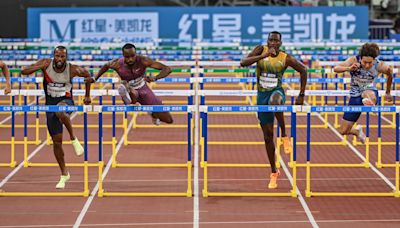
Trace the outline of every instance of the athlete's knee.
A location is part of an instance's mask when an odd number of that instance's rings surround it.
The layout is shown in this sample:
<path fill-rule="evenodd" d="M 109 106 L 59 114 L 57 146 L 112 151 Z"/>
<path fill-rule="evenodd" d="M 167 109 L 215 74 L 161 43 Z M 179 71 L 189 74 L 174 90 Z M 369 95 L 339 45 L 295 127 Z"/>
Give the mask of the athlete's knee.
<path fill-rule="evenodd" d="M 174 123 L 173 122 L 173 118 L 172 117 L 168 117 L 165 122 L 165 123 L 170 124 Z"/>
<path fill-rule="evenodd" d="M 267 144 L 273 143 L 273 135 L 272 134 L 270 135 L 264 135 L 264 142 Z"/>
<path fill-rule="evenodd" d="M 282 103 L 282 101 L 280 100 L 271 100 L 270 103 L 270 105 L 281 105 Z"/>
<path fill-rule="evenodd" d="M 162 121 L 168 124 L 172 124 L 173 123 L 173 119 L 170 113 L 169 113 L 166 115 L 165 116 Z"/>
<path fill-rule="evenodd" d="M 281 105 L 283 102 L 282 96 L 278 94 L 274 94 L 271 98 L 269 102 L 270 105 Z"/>
<path fill-rule="evenodd" d="M 53 139 L 53 145 L 54 149 L 58 149 L 62 148 L 62 140 L 60 139 Z"/>
<path fill-rule="evenodd" d="M 362 103 L 365 105 L 375 105 L 377 100 L 377 98 L 375 92 L 371 90 L 367 90 L 362 93 Z"/>
<path fill-rule="evenodd" d="M 273 141 L 273 131 L 271 131 L 267 130 L 266 132 L 265 130 L 263 134 L 264 140 L 266 144 L 274 142 Z"/>
<path fill-rule="evenodd" d="M 68 117 L 68 115 L 64 112 L 56 112 L 55 114 L 58 119 L 63 119 Z"/>

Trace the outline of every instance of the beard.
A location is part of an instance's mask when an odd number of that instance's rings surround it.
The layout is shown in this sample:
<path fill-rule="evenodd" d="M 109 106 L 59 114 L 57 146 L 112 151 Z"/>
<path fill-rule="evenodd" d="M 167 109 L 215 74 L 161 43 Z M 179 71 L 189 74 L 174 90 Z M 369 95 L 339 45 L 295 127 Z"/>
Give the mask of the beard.
<path fill-rule="evenodd" d="M 130 67 L 134 66 L 135 62 L 126 62 L 124 63 Z"/>
<path fill-rule="evenodd" d="M 66 64 L 66 62 L 59 61 L 54 63 L 55 68 L 60 69 L 64 68 L 64 67 Z"/>

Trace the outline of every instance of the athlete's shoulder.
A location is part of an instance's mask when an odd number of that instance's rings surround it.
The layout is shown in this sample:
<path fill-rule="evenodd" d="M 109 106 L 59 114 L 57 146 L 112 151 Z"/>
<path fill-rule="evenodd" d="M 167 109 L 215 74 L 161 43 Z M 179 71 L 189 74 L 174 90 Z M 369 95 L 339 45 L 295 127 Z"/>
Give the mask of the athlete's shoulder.
<path fill-rule="evenodd" d="M 115 70 L 116 69 L 120 67 L 120 65 L 123 65 L 120 63 L 123 63 L 123 58 L 117 58 L 110 60 L 104 64 L 108 67 Z"/>
<path fill-rule="evenodd" d="M 266 49 L 267 49 L 269 48 L 265 45 L 261 45 L 263 44 L 259 45 L 258 44 L 255 48 L 254 46 L 253 52 L 261 53 Z"/>
<path fill-rule="evenodd" d="M 150 58 L 146 56 L 141 55 L 139 56 L 138 57 L 139 61 L 143 64 L 142 65 L 146 66 L 150 65 L 154 62 L 156 62 Z"/>

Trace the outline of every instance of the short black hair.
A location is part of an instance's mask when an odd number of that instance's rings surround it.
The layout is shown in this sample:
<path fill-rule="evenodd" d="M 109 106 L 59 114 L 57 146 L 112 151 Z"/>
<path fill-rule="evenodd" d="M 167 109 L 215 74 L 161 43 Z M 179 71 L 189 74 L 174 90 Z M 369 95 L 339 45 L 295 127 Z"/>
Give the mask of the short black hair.
<path fill-rule="evenodd" d="M 126 43 L 122 48 L 122 51 L 124 51 L 124 49 L 129 49 L 134 48 L 136 51 L 136 49 L 135 45 L 130 43 Z"/>
<path fill-rule="evenodd" d="M 371 57 L 375 59 L 380 53 L 379 46 L 375 43 L 366 43 L 360 48 L 359 55 L 361 57 L 366 56 Z"/>
<path fill-rule="evenodd" d="M 58 50 L 65 50 L 67 55 L 68 55 L 67 48 L 64 46 L 60 45 L 54 48 L 56 49 L 53 50 L 53 54 L 55 54 L 55 51 Z"/>
<path fill-rule="evenodd" d="M 281 41 L 282 35 L 280 32 L 276 31 L 273 31 L 269 33 L 268 36 L 268 40 L 271 34 L 275 34 L 279 35 L 279 38 Z"/>

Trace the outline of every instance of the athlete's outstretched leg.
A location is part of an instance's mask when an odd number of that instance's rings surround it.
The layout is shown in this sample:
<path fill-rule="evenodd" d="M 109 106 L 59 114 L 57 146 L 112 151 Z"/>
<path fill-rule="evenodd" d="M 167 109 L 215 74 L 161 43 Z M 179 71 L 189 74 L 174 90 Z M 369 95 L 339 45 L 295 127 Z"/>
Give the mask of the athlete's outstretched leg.
<path fill-rule="evenodd" d="M 281 130 L 281 136 L 283 147 L 284 152 L 287 154 L 291 154 L 293 150 L 293 148 L 291 144 L 290 139 L 287 135 L 286 132 L 286 127 L 285 123 L 284 114 L 283 112 L 277 112 L 275 113 L 274 114 L 276 119 L 277 119 L 279 126 Z M 284 100 L 282 96 L 279 92 L 276 92 L 272 94 L 269 102 L 270 105 L 282 105 L 284 104 Z"/>

